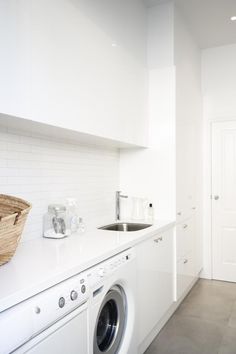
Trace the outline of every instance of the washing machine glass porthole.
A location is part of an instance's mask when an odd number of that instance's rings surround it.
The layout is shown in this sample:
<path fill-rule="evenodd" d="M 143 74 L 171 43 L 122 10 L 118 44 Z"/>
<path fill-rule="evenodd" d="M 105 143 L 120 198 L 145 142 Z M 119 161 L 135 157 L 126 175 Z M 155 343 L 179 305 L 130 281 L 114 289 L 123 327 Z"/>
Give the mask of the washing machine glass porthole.
<path fill-rule="evenodd" d="M 114 300 L 109 300 L 103 307 L 98 320 L 97 329 L 97 344 L 101 352 L 105 352 L 110 346 L 115 336 L 116 330 L 117 332 L 118 318 L 118 313 L 116 304 Z"/>
<path fill-rule="evenodd" d="M 111 354 L 115 353 L 119 347 L 123 336 L 125 326 L 126 314 L 125 316 L 126 303 L 124 294 L 118 286 L 115 286 L 107 293 L 101 305 L 98 315 L 95 329 L 94 338 L 94 354 L 102 353 Z"/>

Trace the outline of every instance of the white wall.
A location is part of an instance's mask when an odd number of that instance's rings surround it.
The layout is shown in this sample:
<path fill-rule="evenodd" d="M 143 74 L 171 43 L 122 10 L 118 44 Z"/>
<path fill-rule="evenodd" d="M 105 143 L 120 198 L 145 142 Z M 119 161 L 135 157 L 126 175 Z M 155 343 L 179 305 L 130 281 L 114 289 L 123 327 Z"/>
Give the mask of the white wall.
<path fill-rule="evenodd" d="M 236 44 L 208 49 L 203 51 L 202 58 L 202 72 L 203 84 L 204 106 L 204 110 L 205 114 L 209 119 L 214 120 L 218 118 L 223 118 L 233 116 L 235 116 L 236 110 L 236 64 Z"/>
<path fill-rule="evenodd" d="M 50 139 L 45 139 L 36 135 L 31 136 L 15 131 L 10 131 L 0 127 L 0 179 L 1 193 L 22 197 L 32 203 L 33 207 L 29 215 L 25 229 L 23 234 L 22 241 L 37 238 L 42 236 L 42 218 L 47 209 L 48 204 L 56 202 L 60 202 L 65 203 L 65 198 L 72 196 L 78 198 L 80 214 L 84 219 L 87 228 L 96 227 L 100 225 L 108 223 L 114 220 L 115 212 L 115 192 L 118 188 L 119 168 L 119 152 L 115 149 L 107 149 L 94 146 L 84 145 L 75 145 Z"/>
<path fill-rule="evenodd" d="M 211 261 L 212 257 L 211 248 L 211 201 L 210 197 L 211 193 L 211 123 L 215 121 L 236 120 L 236 65 L 236 44 L 231 45 L 207 49 L 202 52 L 202 75 L 203 91 L 204 113 L 204 211 L 204 271 L 203 275 L 208 278 L 211 278 Z"/>
<path fill-rule="evenodd" d="M 146 54 L 146 8 L 141 0 L 96 0 L 0 0 L 0 37 L 1 55 L 0 78 L 0 112 L 11 115 L 31 119 L 40 122 L 134 143 L 145 145 L 147 85 Z"/>

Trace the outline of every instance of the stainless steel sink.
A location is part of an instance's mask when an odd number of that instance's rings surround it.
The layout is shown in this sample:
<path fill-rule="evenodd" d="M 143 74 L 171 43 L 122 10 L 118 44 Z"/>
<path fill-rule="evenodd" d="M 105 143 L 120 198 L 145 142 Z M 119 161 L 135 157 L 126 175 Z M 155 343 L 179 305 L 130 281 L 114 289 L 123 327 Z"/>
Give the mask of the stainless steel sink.
<path fill-rule="evenodd" d="M 149 227 L 153 225 L 149 224 L 133 223 L 123 223 L 117 222 L 119 223 L 116 223 L 100 227 L 98 228 L 102 230 L 115 231 L 130 232 L 137 231 L 148 228 Z"/>

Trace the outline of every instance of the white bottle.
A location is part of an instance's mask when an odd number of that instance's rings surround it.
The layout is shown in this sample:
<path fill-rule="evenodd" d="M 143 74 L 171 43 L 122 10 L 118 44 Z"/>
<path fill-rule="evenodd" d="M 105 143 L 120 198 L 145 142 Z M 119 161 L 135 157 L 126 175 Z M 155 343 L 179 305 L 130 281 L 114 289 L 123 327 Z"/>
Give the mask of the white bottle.
<path fill-rule="evenodd" d="M 78 234 L 84 234 L 85 232 L 85 223 L 83 222 L 83 218 L 81 217 L 79 217 L 78 222 L 78 228 L 77 230 Z"/>
<path fill-rule="evenodd" d="M 67 198 L 68 208 L 68 212 L 70 220 L 71 232 L 72 233 L 76 233 L 78 229 L 79 221 L 78 210 L 78 206 L 77 199 L 75 198 Z"/>
<path fill-rule="evenodd" d="M 147 213 L 148 221 L 152 223 L 154 222 L 154 210 L 152 202 L 151 204 L 150 202 L 148 206 Z"/>

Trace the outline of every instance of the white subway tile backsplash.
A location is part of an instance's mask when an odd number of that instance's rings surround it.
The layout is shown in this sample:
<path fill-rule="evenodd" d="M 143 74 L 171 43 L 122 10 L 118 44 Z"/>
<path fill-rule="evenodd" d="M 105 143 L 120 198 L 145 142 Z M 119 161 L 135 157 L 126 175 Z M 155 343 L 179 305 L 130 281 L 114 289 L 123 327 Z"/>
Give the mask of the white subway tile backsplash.
<path fill-rule="evenodd" d="M 119 164 L 119 151 L 116 149 L 104 148 L 86 145 L 79 145 L 57 141 L 35 136 L 28 136 L 28 134 L 10 131 L 0 128 L 0 183 L 1 189 L 0 193 L 14 195 L 24 198 L 32 203 L 33 207 L 28 218 L 22 237 L 22 241 L 30 239 L 37 238 L 42 236 L 42 218 L 47 209 L 48 204 L 56 202 L 65 202 L 66 198 L 72 196 L 77 198 L 79 204 L 81 217 L 82 215 L 88 228 L 101 224 L 106 220 L 112 221 L 114 217 L 115 200 L 114 199 L 115 192 L 118 188 Z"/>

